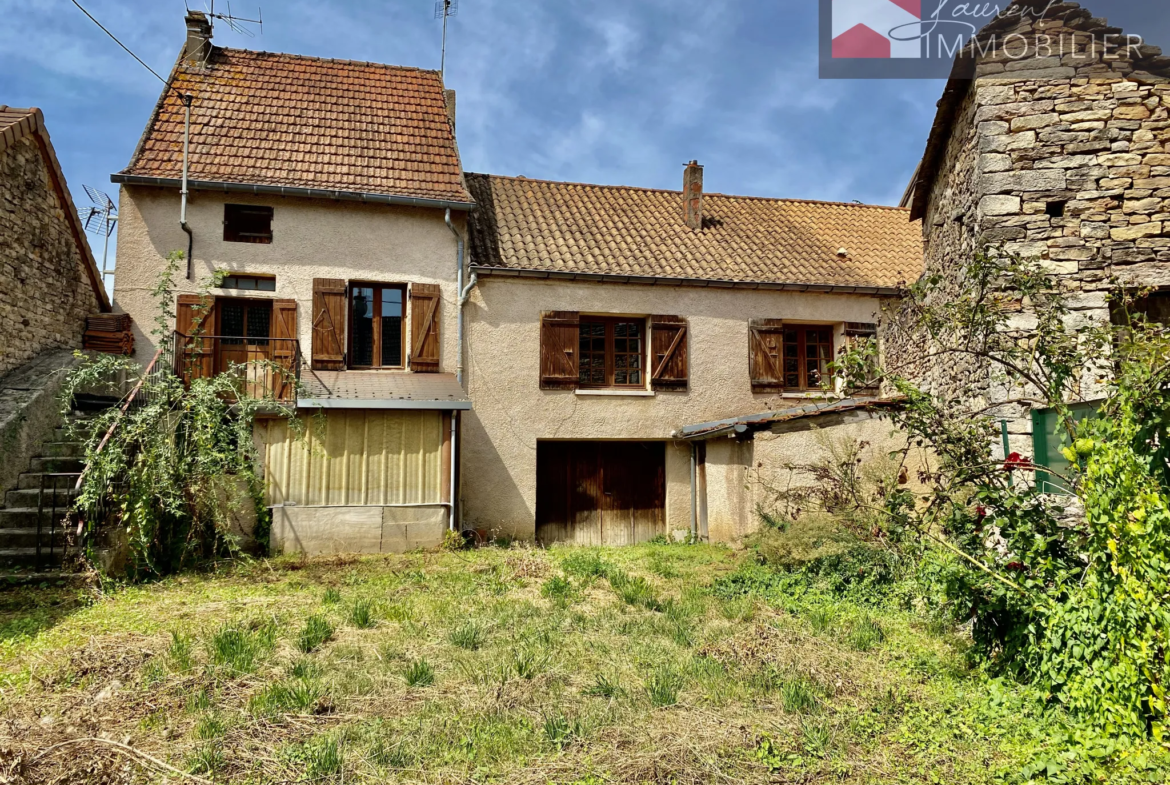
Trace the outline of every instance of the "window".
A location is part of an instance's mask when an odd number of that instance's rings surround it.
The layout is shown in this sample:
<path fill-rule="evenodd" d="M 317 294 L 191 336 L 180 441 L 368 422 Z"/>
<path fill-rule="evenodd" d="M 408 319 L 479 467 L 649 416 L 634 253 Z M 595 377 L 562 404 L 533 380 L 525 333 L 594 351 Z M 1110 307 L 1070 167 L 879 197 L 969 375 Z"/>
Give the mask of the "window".
<path fill-rule="evenodd" d="M 224 241 L 250 243 L 271 244 L 273 239 L 272 222 L 274 213 L 273 207 L 225 204 Z"/>
<path fill-rule="evenodd" d="M 270 302 L 260 301 L 238 300 L 223 298 L 217 300 L 220 323 L 219 334 L 222 338 L 221 342 L 223 346 L 255 346 L 266 347 L 269 343 L 271 326 L 272 306 Z"/>
<path fill-rule="evenodd" d="M 276 292 L 276 278 L 269 276 L 247 275 L 234 275 L 229 275 L 224 279 L 220 288 L 250 291 L 257 291 Z"/>
<path fill-rule="evenodd" d="M 828 326 L 813 326 L 785 325 L 783 333 L 783 384 L 786 389 L 806 391 L 820 389 L 823 380 L 829 377 L 829 366 L 833 357 L 833 328 Z"/>
<path fill-rule="evenodd" d="M 1156 290 L 1135 299 L 1128 307 L 1116 302 L 1111 303 L 1111 318 L 1114 325 L 1121 327 L 1128 327 L 1132 321 L 1144 320 L 1149 323 L 1170 326 L 1170 290 Z"/>
<path fill-rule="evenodd" d="M 640 388 L 645 386 L 645 346 L 644 335 L 645 323 L 642 319 L 586 317 L 580 317 L 579 357 L 579 382 L 582 387 L 607 387 Z"/>
<path fill-rule="evenodd" d="M 350 290 L 350 368 L 401 368 L 405 366 L 405 341 L 404 318 L 405 287 L 398 285 L 352 284 Z"/>

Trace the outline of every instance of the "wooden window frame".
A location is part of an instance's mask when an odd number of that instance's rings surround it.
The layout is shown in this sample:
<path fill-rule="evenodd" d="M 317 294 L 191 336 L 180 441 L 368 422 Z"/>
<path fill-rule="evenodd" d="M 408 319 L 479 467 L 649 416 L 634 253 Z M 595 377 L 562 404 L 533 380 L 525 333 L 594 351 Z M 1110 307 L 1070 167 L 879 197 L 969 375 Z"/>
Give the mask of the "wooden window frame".
<path fill-rule="evenodd" d="M 580 337 L 584 330 L 586 324 L 605 324 L 605 383 L 601 384 L 579 381 L 578 388 L 589 390 L 648 390 L 649 371 L 647 366 L 648 348 L 647 317 L 629 317 L 605 315 L 581 315 L 578 336 L 578 374 L 584 363 L 584 354 L 580 349 Z M 616 384 L 614 380 L 616 374 L 614 325 L 633 323 L 639 326 L 640 357 L 639 368 L 641 375 L 641 382 L 634 384 Z"/>
<path fill-rule="evenodd" d="M 224 228 L 223 241 L 228 242 L 259 244 L 272 244 L 274 235 L 272 226 L 274 219 L 274 207 L 259 205 L 246 205 L 225 203 L 223 224 Z M 249 213 L 260 216 L 267 220 L 267 232 L 242 232 L 239 226 L 233 226 L 233 220 Z"/>
<path fill-rule="evenodd" d="M 820 391 L 824 388 L 819 384 L 813 386 L 809 384 L 808 373 L 807 333 L 811 330 L 827 330 L 829 334 L 829 345 L 828 362 L 832 362 L 835 356 L 834 352 L 837 346 L 836 329 L 835 325 L 817 324 L 804 324 L 785 322 L 781 332 L 781 355 L 780 360 L 781 384 L 784 391 L 804 393 Z M 798 333 L 797 350 L 797 362 L 799 386 L 793 387 L 787 384 L 787 376 L 786 365 L 789 358 L 786 334 L 789 330 L 794 330 Z"/>
<path fill-rule="evenodd" d="M 347 287 L 346 296 L 347 322 L 347 369 L 352 370 L 406 370 L 408 361 L 407 340 L 409 328 L 408 314 L 408 284 L 359 281 L 350 281 Z M 373 301 L 377 306 L 377 312 L 373 320 L 373 341 L 372 356 L 376 363 L 369 366 L 353 364 L 354 353 L 353 344 L 355 336 L 353 299 L 356 288 L 372 288 L 374 292 Z M 402 326 L 400 332 L 400 365 L 389 366 L 380 364 L 382 356 L 382 339 L 381 320 L 382 292 L 389 289 L 398 290 L 402 297 Z"/>
<path fill-rule="evenodd" d="M 215 330 L 214 335 L 219 337 L 221 344 L 227 340 L 240 340 L 240 345 L 255 346 L 270 346 L 272 338 L 274 313 L 273 308 L 273 300 L 268 298 L 234 297 L 215 297 L 214 302 Z M 224 306 L 230 303 L 238 303 L 245 308 L 244 336 L 228 336 L 224 334 L 223 322 Z M 264 337 L 257 336 L 253 337 L 247 335 L 247 320 L 250 305 L 266 306 L 269 311 L 269 320 L 268 335 Z"/>

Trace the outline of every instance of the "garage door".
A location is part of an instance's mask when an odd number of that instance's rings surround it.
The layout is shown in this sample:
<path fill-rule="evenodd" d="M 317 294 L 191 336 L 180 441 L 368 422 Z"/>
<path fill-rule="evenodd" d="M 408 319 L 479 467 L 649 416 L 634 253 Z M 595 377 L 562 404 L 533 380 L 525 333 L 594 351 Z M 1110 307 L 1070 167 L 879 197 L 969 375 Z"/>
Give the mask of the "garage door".
<path fill-rule="evenodd" d="M 539 442 L 537 453 L 538 466 L 537 489 L 537 539 L 544 545 L 560 542 L 588 545 L 624 545 L 647 541 L 665 532 L 665 444 L 661 442 Z"/>

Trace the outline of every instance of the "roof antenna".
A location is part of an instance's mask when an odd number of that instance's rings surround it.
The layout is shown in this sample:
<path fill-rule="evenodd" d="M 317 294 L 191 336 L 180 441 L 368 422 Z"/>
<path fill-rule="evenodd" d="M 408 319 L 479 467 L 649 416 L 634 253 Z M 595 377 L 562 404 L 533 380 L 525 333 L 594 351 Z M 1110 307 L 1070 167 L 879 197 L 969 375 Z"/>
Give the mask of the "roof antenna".
<path fill-rule="evenodd" d="M 447 44 L 448 22 L 448 18 L 458 15 L 458 0 L 437 0 L 435 8 L 435 19 L 442 18 L 443 22 L 442 53 L 440 73 L 442 78 L 445 77 L 445 61 Z"/>
<path fill-rule="evenodd" d="M 215 13 L 215 0 L 210 0 L 210 7 L 207 14 L 213 29 L 216 19 L 223 21 L 234 32 L 251 38 L 255 38 L 255 33 L 244 25 L 258 25 L 262 35 L 263 29 L 262 11 L 258 6 L 257 19 L 252 19 L 234 16 L 231 9 L 230 0 L 227 2 L 228 10 L 226 14 Z"/>
<path fill-rule="evenodd" d="M 92 202 L 91 206 L 77 208 L 85 231 L 105 238 L 102 265 L 102 276 L 103 284 L 108 276 L 113 275 L 114 271 L 108 269 L 108 260 L 109 240 L 118 221 L 117 207 L 108 195 L 88 185 L 82 186 Z"/>

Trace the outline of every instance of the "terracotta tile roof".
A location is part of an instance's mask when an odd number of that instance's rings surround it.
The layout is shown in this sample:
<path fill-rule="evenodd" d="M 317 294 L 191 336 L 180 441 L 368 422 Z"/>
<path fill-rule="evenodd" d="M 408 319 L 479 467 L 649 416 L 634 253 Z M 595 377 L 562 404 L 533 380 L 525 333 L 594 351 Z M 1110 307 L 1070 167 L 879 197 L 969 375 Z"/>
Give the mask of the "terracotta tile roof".
<path fill-rule="evenodd" d="M 467 183 L 479 206 L 472 214 L 472 254 L 476 266 L 553 272 L 755 283 L 892 288 L 919 278 L 923 263 L 921 230 L 904 209 L 860 205 L 705 194 L 703 229 L 695 232 L 684 224 L 682 192 L 555 182 L 468 173 Z"/>
<path fill-rule="evenodd" d="M 184 113 L 180 93 L 194 94 L 190 166 L 191 180 L 307 188 L 468 202 L 453 130 L 447 115 L 442 79 L 437 71 L 216 47 L 205 69 L 178 64 L 171 78 L 175 90 L 165 90 L 130 165 L 121 174 L 172 179 L 181 178 Z"/>

